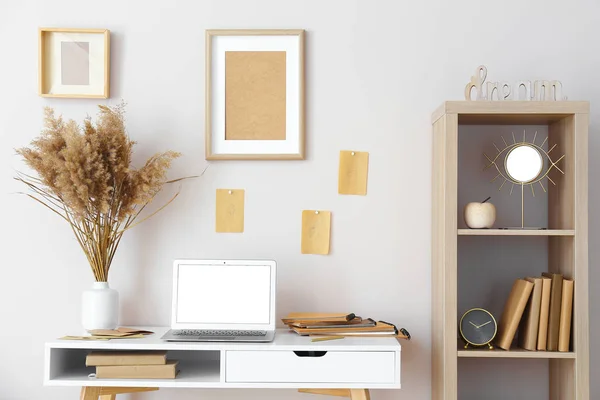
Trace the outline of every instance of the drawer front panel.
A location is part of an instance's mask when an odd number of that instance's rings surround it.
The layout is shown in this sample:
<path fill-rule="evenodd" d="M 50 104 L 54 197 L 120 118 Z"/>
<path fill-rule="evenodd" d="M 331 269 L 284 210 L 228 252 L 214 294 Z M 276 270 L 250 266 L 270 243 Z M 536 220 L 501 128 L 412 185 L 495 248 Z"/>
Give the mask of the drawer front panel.
<path fill-rule="evenodd" d="M 396 371 L 395 352 L 351 352 L 331 351 L 310 356 L 304 352 L 284 351 L 226 351 L 226 382 L 248 383 L 261 382 L 281 383 L 285 382 L 292 383 L 386 383 L 393 384 L 399 371 Z"/>

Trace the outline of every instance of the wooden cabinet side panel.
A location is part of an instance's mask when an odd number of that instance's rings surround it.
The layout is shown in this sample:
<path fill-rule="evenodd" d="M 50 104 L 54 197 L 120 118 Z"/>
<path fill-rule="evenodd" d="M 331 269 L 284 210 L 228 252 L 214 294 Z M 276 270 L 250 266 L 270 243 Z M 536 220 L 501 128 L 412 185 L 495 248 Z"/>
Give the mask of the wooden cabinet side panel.
<path fill-rule="evenodd" d="M 550 400 L 589 400 L 589 343 L 588 286 L 588 131 L 589 119 L 588 114 L 575 114 L 555 123 L 550 126 L 549 144 L 558 143 L 557 150 L 566 155 L 563 167 L 564 175 L 554 171 L 552 177 L 556 177 L 557 187 L 549 187 L 549 222 L 551 227 L 560 228 L 572 228 L 576 231 L 574 237 L 554 237 L 549 239 L 549 271 L 560 273 L 575 280 L 575 288 L 573 310 L 573 349 L 576 353 L 576 360 L 550 360 Z"/>
<path fill-rule="evenodd" d="M 435 120 L 433 127 L 432 183 L 432 311 L 432 400 L 443 400 L 444 382 L 443 331 L 444 311 L 443 306 L 444 298 L 443 284 L 444 280 L 443 271 L 443 257 L 441 253 L 443 246 L 443 222 L 444 206 L 443 195 L 444 169 L 445 127 L 445 119 L 443 116 Z"/>
<path fill-rule="evenodd" d="M 588 136 L 589 114 L 575 114 L 574 122 L 575 142 L 575 227 L 574 250 L 574 277 L 575 283 L 573 323 L 573 342 L 577 357 L 575 361 L 575 384 L 577 400 L 589 400 L 589 323 L 588 254 Z"/>
<path fill-rule="evenodd" d="M 433 143 L 432 232 L 432 399 L 437 400 L 457 400 L 457 358 L 456 341 L 457 323 L 456 319 L 457 309 L 457 272 L 456 268 L 457 256 L 457 149 L 458 141 L 458 115 L 449 113 L 436 120 L 433 126 Z"/>

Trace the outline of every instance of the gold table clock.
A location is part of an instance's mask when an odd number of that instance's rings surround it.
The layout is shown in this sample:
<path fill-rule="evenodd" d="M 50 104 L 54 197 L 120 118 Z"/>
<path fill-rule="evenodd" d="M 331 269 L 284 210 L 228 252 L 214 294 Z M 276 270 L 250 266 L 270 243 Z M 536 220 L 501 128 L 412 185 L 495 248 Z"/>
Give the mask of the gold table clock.
<path fill-rule="evenodd" d="M 459 328 L 462 339 L 465 341 L 465 349 L 470 345 L 476 347 L 485 346 L 487 345 L 490 350 L 494 349 L 491 343 L 495 337 L 497 332 L 497 324 L 495 319 L 489 311 L 481 308 L 473 308 L 464 313 L 460 321 Z"/>

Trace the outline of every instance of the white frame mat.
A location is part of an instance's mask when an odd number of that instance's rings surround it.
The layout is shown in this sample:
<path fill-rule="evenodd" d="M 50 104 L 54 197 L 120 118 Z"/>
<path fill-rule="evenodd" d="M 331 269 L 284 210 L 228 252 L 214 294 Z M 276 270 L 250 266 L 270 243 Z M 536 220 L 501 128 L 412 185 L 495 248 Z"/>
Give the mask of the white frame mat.
<path fill-rule="evenodd" d="M 207 160 L 226 160 L 245 159 L 266 160 L 270 159 L 289 160 L 304 159 L 304 30 L 206 30 L 206 129 L 205 136 Z M 225 51 L 286 51 L 286 140 L 225 140 Z"/>

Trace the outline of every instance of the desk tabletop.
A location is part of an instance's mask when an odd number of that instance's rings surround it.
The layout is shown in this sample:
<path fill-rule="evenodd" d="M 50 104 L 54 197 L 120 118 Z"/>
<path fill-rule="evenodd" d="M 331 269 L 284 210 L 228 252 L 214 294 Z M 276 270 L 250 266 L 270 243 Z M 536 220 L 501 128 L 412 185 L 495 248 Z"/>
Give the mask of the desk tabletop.
<path fill-rule="evenodd" d="M 102 350 L 300 350 L 309 351 L 313 350 L 362 351 L 400 351 L 401 347 L 398 339 L 389 337 L 376 338 L 370 337 L 347 337 L 343 339 L 314 342 L 308 337 L 299 335 L 286 329 L 278 329 L 273 342 L 265 343 L 199 342 L 168 342 L 160 339 L 169 327 L 144 327 L 137 328 L 156 332 L 143 338 L 133 339 L 93 340 L 63 340 L 57 339 L 46 342 L 46 348 L 64 348 Z"/>

